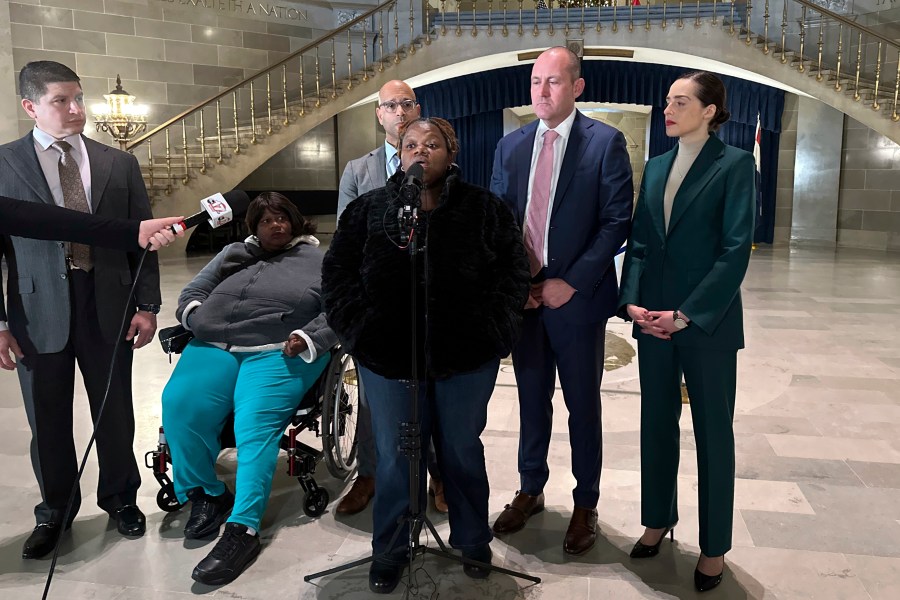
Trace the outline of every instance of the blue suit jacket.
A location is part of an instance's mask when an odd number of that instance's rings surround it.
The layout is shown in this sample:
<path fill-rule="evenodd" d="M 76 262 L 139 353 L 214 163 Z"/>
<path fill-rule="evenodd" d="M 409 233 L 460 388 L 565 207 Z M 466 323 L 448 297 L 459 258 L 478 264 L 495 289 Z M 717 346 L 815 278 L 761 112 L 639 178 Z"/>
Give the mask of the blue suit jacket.
<path fill-rule="evenodd" d="M 570 323 L 592 323 L 607 319 L 615 313 L 618 293 L 613 259 L 629 234 L 634 194 L 631 166 L 623 134 L 610 126 L 576 113 L 560 172 L 549 223 L 547 278 L 561 278 L 577 290 L 571 300 L 560 308 L 546 310 Z M 522 228 L 524 222 L 533 146 L 539 121 L 535 121 L 502 138 L 496 149 L 490 189 L 509 205 Z"/>

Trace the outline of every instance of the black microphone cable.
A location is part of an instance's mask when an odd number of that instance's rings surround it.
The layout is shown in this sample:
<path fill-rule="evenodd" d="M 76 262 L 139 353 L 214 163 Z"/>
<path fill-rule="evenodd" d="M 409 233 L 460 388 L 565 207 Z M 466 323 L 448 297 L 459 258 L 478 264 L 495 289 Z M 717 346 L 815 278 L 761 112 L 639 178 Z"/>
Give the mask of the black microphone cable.
<path fill-rule="evenodd" d="M 42 600 L 47 599 L 58 558 L 60 546 L 74 502 L 86 464 L 87 460 L 96 438 L 96 432 L 101 420 L 111 386 L 111 382 L 118 352 L 118 346 L 124 335 L 130 307 L 143 265 L 150 248 L 150 244 L 144 249 L 139 260 L 123 313 L 122 321 L 116 339 L 116 344 L 113 350 L 105 389 L 102 401 L 98 410 L 91 435 L 79 467 L 75 482 L 74 482 L 60 527 L 60 533 L 57 539 L 46 582 L 42 596 Z"/>

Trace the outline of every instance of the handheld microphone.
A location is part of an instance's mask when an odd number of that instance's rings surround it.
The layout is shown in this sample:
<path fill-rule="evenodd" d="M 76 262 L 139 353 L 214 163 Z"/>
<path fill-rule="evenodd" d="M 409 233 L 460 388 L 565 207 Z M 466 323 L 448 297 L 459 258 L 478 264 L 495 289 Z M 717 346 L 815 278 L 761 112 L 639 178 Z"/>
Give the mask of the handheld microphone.
<path fill-rule="evenodd" d="M 177 234 L 193 227 L 205 221 L 209 223 L 212 228 L 216 228 L 233 220 L 233 218 L 246 212 L 250 202 L 249 196 L 243 190 L 232 190 L 224 194 L 218 193 L 200 200 L 201 211 L 187 218 L 181 222 L 171 226 L 171 231 Z"/>
<path fill-rule="evenodd" d="M 423 186 L 424 169 L 420 163 L 413 163 L 407 172 L 400 189 L 400 195 L 406 204 L 417 207 L 421 204 L 420 197 Z"/>

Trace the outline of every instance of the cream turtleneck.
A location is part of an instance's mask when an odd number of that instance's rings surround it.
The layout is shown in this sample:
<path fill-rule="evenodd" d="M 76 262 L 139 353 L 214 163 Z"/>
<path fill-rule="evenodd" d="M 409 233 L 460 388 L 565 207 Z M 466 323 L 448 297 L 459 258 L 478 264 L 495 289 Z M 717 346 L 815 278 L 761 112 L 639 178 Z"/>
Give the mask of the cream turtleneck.
<path fill-rule="evenodd" d="M 668 232 L 669 223 L 674 199 L 685 177 L 708 139 L 708 135 L 699 141 L 686 141 L 682 138 L 679 138 L 677 153 L 668 177 L 664 193 L 664 210 L 665 228 Z"/>

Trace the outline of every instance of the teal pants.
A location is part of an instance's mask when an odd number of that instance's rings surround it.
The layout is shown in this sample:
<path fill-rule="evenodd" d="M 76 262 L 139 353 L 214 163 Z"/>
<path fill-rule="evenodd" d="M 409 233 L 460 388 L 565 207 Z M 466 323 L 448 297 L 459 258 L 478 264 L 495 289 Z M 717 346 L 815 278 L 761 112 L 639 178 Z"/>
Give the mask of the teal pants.
<path fill-rule="evenodd" d="M 734 438 L 732 425 L 735 405 L 737 351 L 679 347 L 668 341 L 642 335 L 638 342 L 641 395 L 641 435 L 642 524 L 649 528 L 663 528 L 678 522 L 677 493 L 677 477 L 679 461 L 679 421 L 682 407 L 680 385 L 682 372 L 688 388 L 697 454 L 698 475 L 699 543 L 701 551 L 707 556 L 720 556 L 730 550 L 732 541 L 735 464 Z"/>
<path fill-rule="evenodd" d="M 306 391 L 313 385 L 328 363 L 331 355 L 326 353 L 310 364 L 298 357 L 290 358 L 277 349 L 263 352 L 232 353 L 195 340 L 187 345 L 162 395 L 163 423 L 172 458 L 174 486 L 179 501 L 187 502 L 187 491 L 200 487 L 209 495 L 217 496 L 225 492 L 225 484 L 216 477 L 215 464 L 221 448 L 219 436 L 229 415 L 234 412 L 234 430 L 237 452 L 237 471 L 235 487 L 235 505 L 229 520 L 258 530 L 268 500 L 279 449 L 279 441 L 289 420 Z"/>

